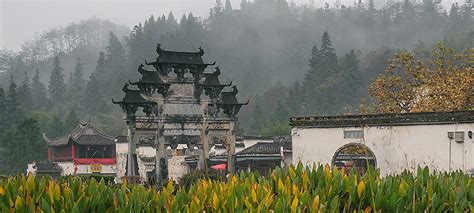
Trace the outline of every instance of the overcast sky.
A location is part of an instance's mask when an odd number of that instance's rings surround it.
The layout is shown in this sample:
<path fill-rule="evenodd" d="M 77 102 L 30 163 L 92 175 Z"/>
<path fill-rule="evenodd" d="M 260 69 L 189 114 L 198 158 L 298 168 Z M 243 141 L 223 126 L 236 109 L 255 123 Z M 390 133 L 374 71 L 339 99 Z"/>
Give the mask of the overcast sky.
<path fill-rule="evenodd" d="M 114 22 L 124 24 L 130 27 L 147 18 L 153 13 L 156 17 L 173 11 L 175 17 L 180 18 L 182 14 L 191 12 L 194 14 L 202 17 L 207 16 L 209 9 L 214 6 L 216 0 L 0 0 L 0 48 L 6 48 L 15 50 L 19 50 L 24 41 L 34 38 L 36 33 L 40 33 L 53 27 L 62 26 L 74 22 L 95 16 L 108 19 Z M 298 4 L 307 3 L 312 0 L 288 0 L 288 2 L 294 2 Z M 333 2 L 336 0 L 314 0 L 316 5 L 320 5 L 326 2 Z M 231 0 L 234 8 L 239 8 L 240 0 Z M 450 5 L 454 0 L 444 0 L 444 5 Z M 348 3 L 353 2 L 356 0 L 340 0 L 341 3 Z M 384 0 L 375 0 L 379 2 Z"/>

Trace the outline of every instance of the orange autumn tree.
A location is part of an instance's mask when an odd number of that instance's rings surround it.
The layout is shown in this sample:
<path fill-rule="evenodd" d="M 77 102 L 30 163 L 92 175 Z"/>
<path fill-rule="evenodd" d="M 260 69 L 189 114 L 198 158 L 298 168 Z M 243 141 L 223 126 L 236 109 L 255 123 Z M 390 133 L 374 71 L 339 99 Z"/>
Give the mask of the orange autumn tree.
<path fill-rule="evenodd" d="M 399 113 L 429 111 L 448 111 L 473 109 L 474 93 L 474 47 L 461 53 L 455 53 L 452 49 L 444 47 L 442 44 L 438 44 L 437 48 L 433 50 L 429 60 L 425 61 L 417 60 L 414 54 L 406 52 L 396 55 L 387 68 L 385 73 L 378 76 L 375 80 L 369 87 L 369 94 L 374 100 L 373 106 L 360 110 L 381 113 Z"/>

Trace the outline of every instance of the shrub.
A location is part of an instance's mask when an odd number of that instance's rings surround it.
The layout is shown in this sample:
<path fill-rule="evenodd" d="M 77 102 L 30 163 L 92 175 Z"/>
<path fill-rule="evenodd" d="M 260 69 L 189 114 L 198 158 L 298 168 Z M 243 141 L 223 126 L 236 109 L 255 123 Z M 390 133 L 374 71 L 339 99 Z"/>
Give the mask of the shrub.
<path fill-rule="evenodd" d="M 185 186 L 176 187 L 172 181 L 158 191 L 154 188 L 137 185 L 127 185 L 126 181 L 120 185 L 108 187 L 103 179 L 99 181 L 92 179 L 85 180 L 75 177 L 71 177 L 54 181 L 46 177 L 36 178 L 31 175 L 14 176 L 0 182 L 0 212 L 42 212 L 60 211 L 71 212 L 199 212 L 241 211 L 284 212 L 352 212 L 356 211 L 373 212 L 474 212 L 474 180 L 461 172 L 443 173 L 430 173 L 428 168 L 419 168 L 415 174 L 407 171 L 399 175 L 392 175 L 381 178 L 378 171 L 370 170 L 363 176 L 357 174 L 353 171 L 347 174 L 336 169 L 331 170 L 329 166 L 307 167 L 299 164 L 285 169 L 276 168 L 268 177 L 260 177 L 254 173 L 242 173 L 230 177 L 228 181 L 214 180 L 208 177 Z M 189 175 L 189 180 L 196 176 Z"/>

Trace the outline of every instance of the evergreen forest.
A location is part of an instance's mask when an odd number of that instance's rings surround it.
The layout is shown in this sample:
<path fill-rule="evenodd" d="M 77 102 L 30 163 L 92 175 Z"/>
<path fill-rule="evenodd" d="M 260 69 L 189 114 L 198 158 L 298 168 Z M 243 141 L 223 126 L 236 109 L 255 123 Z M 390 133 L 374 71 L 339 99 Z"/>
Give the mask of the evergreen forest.
<path fill-rule="evenodd" d="M 207 17 L 197 17 L 192 14 L 150 14 L 134 26 L 125 26 L 95 17 L 48 30 L 26 42 L 18 52 L 0 48 L 0 174 L 25 172 L 26 164 L 34 160 L 46 159 L 46 147 L 42 134 L 52 137 L 58 137 L 68 133 L 76 126 L 78 121 L 91 119 L 101 131 L 114 136 L 125 134 L 125 125 L 120 107 L 113 105 L 110 100 L 122 98 L 122 85 L 129 80 L 138 80 L 137 70 L 138 64 L 156 59 L 155 44 L 160 43 L 165 50 L 195 51 L 201 46 L 205 52 L 204 59 L 210 63 L 216 61 L 222 72 L 221 81 L 234 81 L 239 88 L 240 100 L 249 100 L 250 104 L 242 108 L 239 116 L 238 135 L 280 136 L 290 134 L 289 117 L 297 115 L 327 115 L 360 113 L 361 105 L 369 105 L 375 100 L 370 94 L 370 86 L 379 75 L 385 73 L 392 59 L 401 52 L 411 52 L 414 59 L 429 61 L 433 51 L 440 43 L 458 53 L 474 50 L 474 30 L 473 9 L 471 5 L 454 3 L 450 8 L 445 8 L 435 0 L 389 2 L 376 9 L 372 0 L 348 5 L 326 3 L 324 7 L 316 7 L 312 4 L 296 5 L 283 0 L 242 0 L 240 9 L 233 9 L 231 5 L 218 0 Z"/>

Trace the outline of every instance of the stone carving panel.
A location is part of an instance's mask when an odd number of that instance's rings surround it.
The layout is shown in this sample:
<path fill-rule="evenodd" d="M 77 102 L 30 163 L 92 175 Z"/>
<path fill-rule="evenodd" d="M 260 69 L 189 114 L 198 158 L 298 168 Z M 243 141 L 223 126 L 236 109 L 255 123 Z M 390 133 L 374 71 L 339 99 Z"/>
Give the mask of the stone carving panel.
<path fill-rule="evenodd" d="M 170 87 L 171 93 L 171 97 L 177 97 L 175 96 L 182 97 L 193 97 L 194 88 L 193 84 L 187 83 L 173 83 Z"/>

